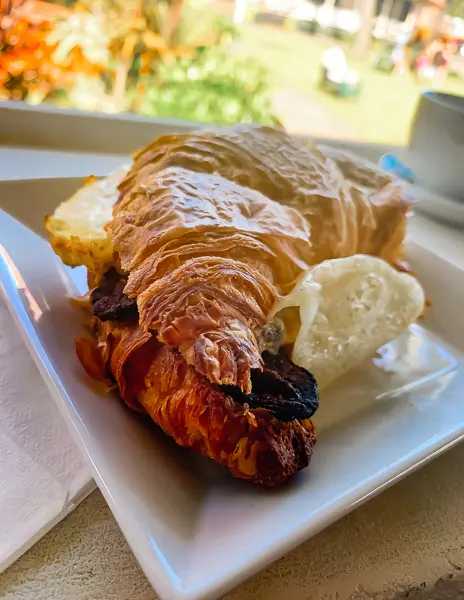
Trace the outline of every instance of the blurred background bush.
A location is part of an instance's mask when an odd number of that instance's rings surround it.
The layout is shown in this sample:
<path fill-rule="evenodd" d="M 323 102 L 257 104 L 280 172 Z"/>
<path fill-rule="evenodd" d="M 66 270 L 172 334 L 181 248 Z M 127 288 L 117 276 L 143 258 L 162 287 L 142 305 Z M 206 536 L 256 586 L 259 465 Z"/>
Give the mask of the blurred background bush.
<path fill-rule="evenodd" d="M 4 3 L 0 43 L 0 99 L 24 100 L 35 104 L 48 101 L 75 108 L 108 112 L 135 111 L 148 116 L 173 117 L 194 121 L 223 123 L 248 122 L 276 123 L 271 108 L 267 72 L 265 67 L 252 58 L 246 58 L 234 52 L 233 42 L 238 36 L 238 31 L 228 18 L 203 2 L 179 0 L 152 1 L 140 0 L 83 0 L 59 4 L 36 0 L 14 1 Z"/>

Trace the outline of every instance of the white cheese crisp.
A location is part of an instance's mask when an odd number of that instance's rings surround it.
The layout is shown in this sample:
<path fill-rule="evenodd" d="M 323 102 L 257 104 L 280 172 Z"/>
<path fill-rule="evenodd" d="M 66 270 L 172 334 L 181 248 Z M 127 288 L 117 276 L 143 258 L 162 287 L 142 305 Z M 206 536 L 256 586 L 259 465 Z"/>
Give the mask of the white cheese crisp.
<path fill-rule="evenodd" d="M 372 256 L 357 255 L 347 258 L 328 260 L 314 267 L 292 291 L 277 302 L 274 313 L 276 317 L 284 307 L 298 306 L 301 323 L 294 345 L 292 360 L 312 373 L 316 379 L 320 388 L 324 388 L 334 380 L 370 357 L 384 344 L 394 339 L 421 314 L 424 308 L 425 299 L 422 287 L 414 277 L 397 271 L 383 260 Z"/>

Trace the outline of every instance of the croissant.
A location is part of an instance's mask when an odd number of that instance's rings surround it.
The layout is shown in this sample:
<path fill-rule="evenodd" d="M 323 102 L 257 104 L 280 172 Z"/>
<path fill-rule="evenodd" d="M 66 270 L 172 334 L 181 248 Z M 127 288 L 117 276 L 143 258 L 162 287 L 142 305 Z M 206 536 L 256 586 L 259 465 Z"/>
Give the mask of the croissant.
<path fill-rule="evenodd" d="M 198 173 L 177 167 L 170 167 L 161 171 L 144 169 L 142 179 L 133 178 L 136 162 L 130 176 L 134 184 L 129 187 L 123 182 L 121 194 L 114 207 L 113 218 L 107 227 L 120 262 L 120 269 L 129 275 L 123 292 L 137 299 L 140 326 L 146 331 L 155 331 L 159 340 L 180 352 L 189 364 L 215 384 L 240 386 L 246 393 L 251 393 L 251 371 L 262 366 L 257 336 L 269 319 L 272 308 L 278 295 L 288 293 L 302 273 L 308 269 L 312 250 L 307 222 L 297 211 L 270 200 L 258 192 L 235 184 L 215 174 Z"/>
<path fill-rule="evenodd" d="M 309 464 L 316 439 L 312 422 L 307 416 L 312 414 L 317 407 L 317 393 L 315 381 L 305 370 L 293 365 L 283 353 L 277 356 L 265 354 L 265 368 L 254 375 L 254 386 L 260 395 L 246 396 L 236 389 L 219 388 L 197 373 L 180 355 L 134 324 L 111 321 L 103 322 L 97 319 L 95 325 L 99 344 L 90 355 L 85 340 L 77 340 L 77 351 L 82 363 L 91 376 L 95 377 L 95 350 L 102 358 L 102 363 L 114 377 L 121 395 L 130 407 L 148 413 L 157 424 L 180 445 L 194 450 L 228 468 L 234 476 L 268 486 L 278 485 Z"/>
<path fill-rule="evenodd" d="M 393 265 L 403 259 L 403 243 L 406 227 L 406 215 L 410 208 L 410 201 L 402 192 L 401 186 L 393 182 L 391 177 L 368 166 L 360 167 L 360 161 L 342 152 L 325 148 L 323 152 L 315 143 L 289 135 L 283 130 L 265 126 L 239 125 L 184 134 L 162 136 L 135 155 L 134 166 L 120 186 L 123 194 L 133 188 L 135 181 L 142 181 L 152 173 L 170 166 L 178 166 L 197 172 L 219 174 L 230 181 L 260 192 L 268 198 L 296 209 L 305 216 L 310 227 L 312 251 L 311 264 L 317 264 L 327 259 L 363 254 L 377 255 Z"/>
<path fill-rule="evenodd" d="M 253 126 L 241 126 L 159 138 L 135 156 L 134 164 L 119 186 L 119 196 L 109 216 L 109 190 L 105 191 L 104 212 L 92 206 L 87 193 L 84 207 L 74 201 L 46 221 L 54 248 L 68 264 L 88 266 L 96 343 L 91 340 L 77 340 L 77 354 L 88 374 L 116 387 L 129 407 L 149 414 L 158 425 L 180 445 L 191 448 L 229 468 L 233 475 L 266 485 L 278 485 L 309 463 L 316 439 L 311 417 L 318 405 L 317 385 L 311 373 L 293 364 L 281 347 L 286 342 L 295 341 L 300 321 L 271 320 L 275 306 L 300 282 L 310 267 L 327 259 L 362 253 L 377 255 L 394 265 L 401 260 L 408 202 L 390 179 L 377 177 L 371 187 L 365 184 L 366 171 L 350 171 L 350 160 L 328 155 L 313 144 L 290 137 L 282 130 Z M 68 215 L 79 220 L 79 226 L 73 226 Z"/>

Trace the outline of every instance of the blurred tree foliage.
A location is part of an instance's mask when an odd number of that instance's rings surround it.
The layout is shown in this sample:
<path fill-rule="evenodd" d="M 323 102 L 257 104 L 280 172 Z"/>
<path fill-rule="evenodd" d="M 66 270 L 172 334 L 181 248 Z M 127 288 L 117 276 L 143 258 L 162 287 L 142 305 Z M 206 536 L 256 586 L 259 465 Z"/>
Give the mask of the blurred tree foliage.
<path fill-rule="evenodd" d="M 158 75 L 161 84 L 157 86 L 152 78 L 144 77 L 133 92 L 137 111 L 145 115 L 160 117 L 175 117 L 192 121 L 231 124 L 238 122 L 259 122 L 269 124 L 277 123 L 272 114 L 269 100 L 267 74 L 259 64 L 249 59 L 237 57 L 221 47 L 209 47 L 200 52 L 194 59 L 180 58 L 170 64 L 164 63 L 160 65 Z"/>
<path fill-rule="evenodd" d="M 79 47 L 90 63 L 104 62 L 106 66 L 105 89 L 101 91 L 110 93 L 116 110 L 123 110 L 129 108 L 126 103 L 126 92 L 131 74 L 136 77 L 140 74 L 150 73 L 159 61 L 167 59 L 171 54 L 176 55 L 195 49 L 179 46 L 173 37 L 179 25 L 183 0 L 169 0 L 153 2 L 149 0 L 82 0 L 74 5 L 71 18 L 57 23 L 49 39 L 51 43 L 56 44 L 60 60 L 64 60 L 74 48 Z"/>
<path fill-rule="evenodd" d="M 98 75 L 102 67 L 95 64 L 90 64 L 83 55 L 79 47 L 75 47 L 71 52 L 67 63 L 60 62 L 55 55 L 56 47 L 48 41 L 53 28 L 54 18 L 68 19 L 70 14 L 65 8 L 51 5 L 43 1 L 31 0 L 0 0 L 0 99 L 28 100 L 38 103 L 60 88 L 72 87 L 76 74 Z"/>
<path fill-rule="evenodd" d="M 234 26 L 203 0 L 70 0 L 52 3 L 41 0 L 14 0 L 17 9 L 11 10 L 12 0 L 0 0 L 10 7 L 9 16 L 2 26 L 3 37 L 0 41 L 0 93 L 4 97 L 32 99 L 38 85 L 41 91 L 40 99 L 56 96 L 57 89 L 66 91 L 63 103 L 85 109 L 110 111 L 135 110 L 152 116 L 174 116 L 191 120 L 221 122 L 252 121 L 273 122 L 269 104 L 266 71 L 255 62 L 237 58 L 227 48 L 238 33 Z M 33 16 L 38 5 L 49 6 L 51 18 L 41 18 L 39 24 Z M 29 11 L 25 17 L 24 4 L 29 4 Z"/>

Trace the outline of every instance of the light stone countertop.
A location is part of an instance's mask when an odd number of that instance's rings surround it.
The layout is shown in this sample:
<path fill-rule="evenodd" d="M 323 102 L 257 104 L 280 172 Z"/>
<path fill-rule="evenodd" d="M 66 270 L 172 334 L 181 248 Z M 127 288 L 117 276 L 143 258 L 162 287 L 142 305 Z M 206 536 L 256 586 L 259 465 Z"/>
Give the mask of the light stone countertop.
<path fill-rule="evenodd" d="M 464 446 L 461 445 L 325 530 L 230 594 L 229 600 L 253 600 L 372 599 L 392 598 L 421 586 L 433 587 L 436 581 L 451 575 L 459 580 L 459 570 L 464 568 Z M 96 490 L 70 515 L 0 577 L 0 597 L 6 600 L 152 600 L 156 597 L 126 543 L 100 492 Z"/>

